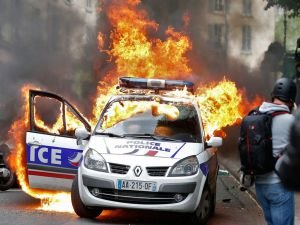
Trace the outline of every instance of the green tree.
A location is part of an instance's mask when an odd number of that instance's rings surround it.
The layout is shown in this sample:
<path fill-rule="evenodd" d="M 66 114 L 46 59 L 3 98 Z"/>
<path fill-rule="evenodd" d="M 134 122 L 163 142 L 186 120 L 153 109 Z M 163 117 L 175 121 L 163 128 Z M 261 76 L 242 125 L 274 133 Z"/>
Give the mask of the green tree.
<path fill-rule="evenodd" d="M 267 4 L 265 8 L 268 9 L 271 7 L 276 6 L 286 9 L 288 12 L 289 16 L 293 17 L 300 16 L 300 1 L 298 0 L 264 0 L 267 1 Z"/>
<path fill-rule="evenodd" d="M 295 17 L 293 18 L 287 18 L 287 24 L 286 37 L 287 35 L 286 42 L 286 50 L 289 51 L 293 52 L 295 51 L 297 39 L 300 38 L 300 17 Z M 278 17 L 275 28 L 275 40 L 283 44 L 284 36 L 284 17 L 283 15 L 279 17 Z"/>

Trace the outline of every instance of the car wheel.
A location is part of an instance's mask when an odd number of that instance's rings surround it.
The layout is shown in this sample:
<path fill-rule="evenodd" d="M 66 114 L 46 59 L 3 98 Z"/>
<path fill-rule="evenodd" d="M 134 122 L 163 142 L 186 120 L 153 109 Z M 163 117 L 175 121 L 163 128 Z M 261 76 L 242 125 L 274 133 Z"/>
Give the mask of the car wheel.
<path fill-rule="evenodd" d="M 3 177 L 5 178 L 1 177 L 0 180 L 0 189 L 1 191 L 5 191 L 9 189 L 14 186 L 14 185 L 16 182 L 16 174 L 10 170 L 8 170 L 9 172 L 9 176 L 7 177 Z"/>
<path fill-rule="evenodd" d="M 85 205 L 84 204 L 81 200 L 79 193 L 78 182 L 78 176 L 76 176 L 73 182 L 71 192 L 71 200 L 73 208 L 75 212 L 79 217 L 90 218 L 94 218 L 100 215 L 102 211 L 102 209 L 100 209 L 90 208 Z"/>
<path fill-rule="evenodd" d="M 215 211 L 216 203 L 216 190 L 212 195 L 212 199 L 211 204 L 212 202 L 211 206 L 210 215 L 209 214 L 210 217 L 214 215 Z"/>
<path fill-rule="evenodd" d="M 203 225 L 207 223 L 209 218 L 212 215 L 213 207 L 214 202 L 213 204 L 214 199 L 209 188 L 207 184 L 205 184 L 201 197 L 200 202 L 196 210 L 192 215 L 191 217 L 192 223 L 194 225 Z"/>
<path fill-rule="evenodd" d="M 212 202 L 210 216 L 213 216 L 214 212 L 215 214 L 216 200 L 216 184 L 213 185 L 215 186 L 211 189 L 209 189 L 214 191 L 211 191 L 212 198 Z"/>

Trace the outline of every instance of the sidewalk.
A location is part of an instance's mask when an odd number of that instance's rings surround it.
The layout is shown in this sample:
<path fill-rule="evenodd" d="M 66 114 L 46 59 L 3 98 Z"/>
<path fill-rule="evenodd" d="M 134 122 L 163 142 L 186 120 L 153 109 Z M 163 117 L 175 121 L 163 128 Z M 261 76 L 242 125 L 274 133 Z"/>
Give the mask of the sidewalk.
<path fill-rule="evenodd" d="M 219 163 L 221 165 L 234 177 L 238 180 L 239 180 L 239 171 L 240 165 L 239 158 L 237 152 L 229 151 L 227 151 L 223 149 L 223 150 L 220 151 L 218 155 Z M 300 225 L 300 193 L 297 193 L 295 196 L 295 225 Z M 247 190 L 249 194 L 253 196 L 254 199 L 256 199 L 255 189 L 256 188 L 252 187 L 251 188 Z"/>

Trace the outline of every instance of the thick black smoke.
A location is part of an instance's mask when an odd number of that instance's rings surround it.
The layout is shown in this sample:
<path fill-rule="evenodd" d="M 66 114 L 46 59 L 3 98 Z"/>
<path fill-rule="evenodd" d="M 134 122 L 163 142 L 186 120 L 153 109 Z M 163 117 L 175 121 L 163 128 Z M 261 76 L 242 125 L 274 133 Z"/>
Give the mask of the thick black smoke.
<path fill-rule="evenodd" d="M 190 0 L 186 1 L 174 0 L 166 0 L 162 1 L 156 0 L 143 0 L 142 3 L 147 7 L 151 17 L 159 24 L 159 31 L 163 34 L 164 30 L 170 25 L 174 27 L 178 31 L 184 31 L 191 39 L 193 45 L 193 49 L 189 54 L 190 64 L 196 77 L 196 81 L 204 83 L 214 81 L 219 81 L 225 77 L 237 83 L 239 88 L 245 88 L 251 100 L 256 94 L 267 97 L 270 95 L 266 90 L 266 85 L 270 79 L 268 73 L 258 64 L 255 69 L 249 70 L 248 66 L 243 64 L 239 60 L 228 56 L 229 46 L 226 45 L 226 40 L 224 40 L 224 45 L 218 48 L 212 43 L 208 41 L 209 31 L 208 25 L 212 23 L 208 17 L 210 9 L 209 1 L 203 0 Z M 241 32 L 241 24 L 240 19 L 234 19 L 226 22 L 231 24 L 229 27 L 231 33 L 237 32 Z M 265 35 L 264 24 L 258 24 L 252 32 L 257 32 L 261 33 L 262 37 Z M 188 26 L 185 26 L 183 16 L 186 14 L 190 16 L 190 22 Z M 271 67 L 276 65 L 279 61 L 268 61 L 268 66 Z M 235 40 L 236 44 L 240 44 L 241 40 Z M 218 23 L 227 23 L 223 20 Z M 229 10 L 225 5 L 225 10 Z M 255 23 L 259 23 L 258 19 Z M 257 10 L 253 8 L 252 10 Z"/>
<path fill-rule="evenodd" d="M 69 6 L 62 0 L 59 4 L 55 1 L 44 2 L 38 1 L 24 1 L 18 0 L 6 1 L 0 0 L 0 92 L 0 141 L 6 138 L 7 132 L 12 122 L 22 113 L 20 109 L 22 104 L 20 97 L 20 91 L 22 86 L 26 84 L 30 84 L 43 90 L 55 92 L 64 96 L 68 99 L 71 99 L 81 105 L 83 109 L 87 109 L 88 101 L 84 98 L 88 98 L 90 91 L 96 88 L 96 83 L 93 79 L 93 61 L 97 53 L 96 34 L 95 30 L 85 28 L 86 24 L 83 16 L 82 18 L 74 6 Z"/>

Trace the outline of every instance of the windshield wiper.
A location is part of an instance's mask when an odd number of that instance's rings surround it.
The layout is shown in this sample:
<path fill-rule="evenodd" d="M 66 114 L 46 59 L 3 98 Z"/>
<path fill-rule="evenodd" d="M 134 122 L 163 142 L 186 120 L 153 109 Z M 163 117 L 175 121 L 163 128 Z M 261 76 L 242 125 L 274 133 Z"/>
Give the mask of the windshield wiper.
<path fill-rule="evenodd" d="M 176 139 L 164 136 L 155 136 L 157 139 L 158 140 L 174 141 L 175 141 L 179 142 L 177 141 L 182 141 L 184 140 Z"/>
<path fill-rule="evenodd" d="M 128 137 L 141 138 L 152 138 L 154 140 L 159 140 L 174 141 L 183 141 L 181 140 L 175 139 L 163 136 L 159 136 L 148 133 L 143 133 L 145 134 L 128 134 L 124 135 L 124 137 Z"/>
<path fill-rule="evenodd" d="M 114 133 L 98 132 L 96 132 L 96 135 L 106 135 L 110 137 L 119 137 L 123 138 L 124 136 L 123 135 L 119 135 Z"/>

